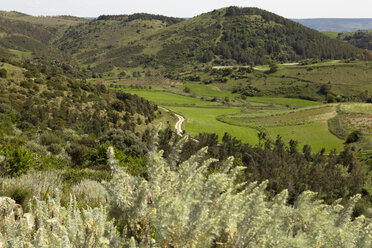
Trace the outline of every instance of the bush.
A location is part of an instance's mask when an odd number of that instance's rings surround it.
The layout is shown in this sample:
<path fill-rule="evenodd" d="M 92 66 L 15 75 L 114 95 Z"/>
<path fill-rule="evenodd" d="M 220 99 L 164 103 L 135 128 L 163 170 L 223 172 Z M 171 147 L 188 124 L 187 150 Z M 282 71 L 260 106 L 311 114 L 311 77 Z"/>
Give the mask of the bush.
<path fill-rule="evenodd" d="M 269 68 L 269 73 L 274 73 L 278 71 L 278 65 L 274 63 L 270 63 L 269 66 L 270 70 Z"/>
<path fill-rule="evenodd" d="M 22 175 L 18 177 L 10 178 L 1 178 L 2 182 L 0 185 L 0 191 L 2 196 L 7 196 L 17 201 L 17 203 L 22 205 L 24 209 L 28 207 L 28 201 L 34 197 L 40 199 L 44 199 L 48 196 L 56 196 L 58 191 L 62 189 L 62 181 L 60 177 L 57 172 L 53 171 L 49 171 L 41 172 L 33 171 L 26 174 Z"/>
<path fill-rule="evenodd" d="M 362 135 L 362 134 L 359 130 L 355 130 L 357 131 L 354 131 L 347 136 L 345 143 L 348 144 L 353 143 L 359 141 Z"/>
<path fill-rule="evenodd" d="M 144 155 L 148 151 L 147 148 L 146 143 L 145 145 L 139 137 L 138 137 L 132 132 L 128 130 L 115 129 L 108 132 L 103 136 L 101 137 L 100 142 L 102 143 L 109 142 L 119 149 L 126 153 L 138 156 L 140 156 Z"/>
<path fill-rule="evenodd" d="M 0 78 L 7 78 L 7 70 L 3 68 L 1 68 L 0 71 Z"/>
<path fill-rule="evenodd" d="M 114 100 L 111 104 L 112 108 L 119 112 L 120 112 L 124 111 L 125 107 L 125 105 L 122 101 L 118 100 Z"/>
<path fill-rule="evenodd" d="M 100 183 L 99 182 L 86 179 L 83 179 L 79 184 L 74 186 L 72 189 L 72 193 L 77 197 L 77 201 L 85 206 L 88 205 L 92 207 L 97 207 L 101 205 L 107 205 L 109 201 L 109 196 L 107 191 L 104 186 Z"/>
<path fill-rule="evenodd" d="M 33 247 L 102 247 L 106 248 L 111 247 L 124 247 L 119 245 L 120 241 L 112 220 L 108 221 L 107 213 L 104 207 L 95 208 L 79 209 L 76 202 L 75 198 L 71 198 L 67 208 L 62 206 L 58 197 L 54 199 L 50 198 L 46 200 L 36 200 L 31 209 L 29 216 L 32 217 L 28 219 L 22 216 L 17 222 L 14 222 L 14 214 L 12 210 L 15 202 L 9 201 L 1 203 L 0 208 L 2 215 L 0 222 L 0 245 L 3 247 L 22 247 L 26 246 Z"/>
<path fill-rule="evenodd" d="M 31 168 L 36 167 L 37 165 L 35 154 L 26 149 L 19 146 L 14 146 L 10 144 L 3 144 L 0 150 L 0 174 L 11 176 L 17 176 L 27 172 Z"/>
<path fill-rule="evenodd" d="M 62 142 L 61 138 L 56 135 L 56 134 L 49 132 L 44 132 L 40 137 L 40 143 L 43 145 L 48 146 L 54 144 L 60 144 Z"/>
<path fill-rule="evenodd" d="M 71 157 L 71 161 L 75 166 L 82 165 L 83 165 L 84 161 L 85 161 L 88 149 L 86 146 L 76 143 L 72 143 L 71 145 L 66 148 L 66 150 L 67 154 Z"/>
<path fill-rule="evenodd" d="M 164 159 L 162 151 L 158 151 L 153 147 L 148 156 L 148 180 L 132 176 L 124 169 L 119 167 L 112 148 L 108 149 L 109 163 L 112 169 L 113 178 L 107 185 L 112 200 L 111 205 L 126 234 L 135 235 L 136 239 L 145 247 L 150 246 L 150 240 L 141 238 L 149 236 L 155 237 L 155 244 L 165 247 L 215 247 L 216 243 L 220 243 L 227 247 L 309 247 L 313 244 L 320 244 L 325 247 L 372 247 L 372 238 L 370 234 L 372 230 L 371 220 L 362 216 L 352 221 L 352 213 L 356 202 L 360 199 L 360 195 L 352 196 L 344 208 L 339 204 L 340 200 L 331 205 L 326 205 L 316 199 L 316 193 L 308 191 L 303 192 L 292 205 L 288 205 L 288 191 L 284 190 L 272 199 L 267 199 L 266 192 L 267 180 L 260 184 L 252 183 L 248 185 L 236 183 L 244 168 L 233 166 L 233 157 L 226 160 L 221 170 L 208 175 L 208 166 L 217 160 L 211 159 L 205 160 L 207 153 L 207 148 L 202 149 L 177 167 L 179 153 L 183 140 L 173 148 L 168 160 Z"/>
<path fill-rule="evenodd" d="M 191 89 L 190 88 L 186 86 L 183 90 L 185 93 L 190 93 L 191 91 Z"/>

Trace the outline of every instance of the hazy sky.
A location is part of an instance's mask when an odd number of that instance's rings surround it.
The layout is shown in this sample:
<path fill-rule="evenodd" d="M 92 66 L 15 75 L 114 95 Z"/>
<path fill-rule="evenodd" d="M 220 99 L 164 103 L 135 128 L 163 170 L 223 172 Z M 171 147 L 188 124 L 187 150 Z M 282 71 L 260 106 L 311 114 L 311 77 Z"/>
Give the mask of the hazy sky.
<path fill-rule="evenodd" d="M 77 16 L 90 17 L 95 17 L 104 14 L 129 14 L 141 12 L 181 17 L 190 17 L 219 8 L 233 5 L 244 7 L 258 7 L 270 11 L 288 18 L 322 18 L 326 17 L 335 18 L 372 18 L 372 0 L 0 0 L 0 9 L 9 11 L 14 10 L 33 15 L 60 15 L 64 14 Z"/>

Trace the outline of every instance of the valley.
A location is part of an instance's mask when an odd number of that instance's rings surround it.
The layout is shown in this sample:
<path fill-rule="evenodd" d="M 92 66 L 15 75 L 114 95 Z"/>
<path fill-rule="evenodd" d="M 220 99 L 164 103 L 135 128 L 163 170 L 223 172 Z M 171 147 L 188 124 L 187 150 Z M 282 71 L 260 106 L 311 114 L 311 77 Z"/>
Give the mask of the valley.
<path fill-rule="evenodd" d="M 348 33 L 320 32 L 260 8 L 232 6 L 213 10 L 187 19 L 145 13 L 109 15 L 101 15 L 96 18 L 83 18 L 65 15 L 57 16 L 33 16 L 13 11 L 0 11 L 0 213 L 0 247 L 163 247 L 333 247 L 370 248 L 372 243 L 372 55 L 369 30 Z"/>

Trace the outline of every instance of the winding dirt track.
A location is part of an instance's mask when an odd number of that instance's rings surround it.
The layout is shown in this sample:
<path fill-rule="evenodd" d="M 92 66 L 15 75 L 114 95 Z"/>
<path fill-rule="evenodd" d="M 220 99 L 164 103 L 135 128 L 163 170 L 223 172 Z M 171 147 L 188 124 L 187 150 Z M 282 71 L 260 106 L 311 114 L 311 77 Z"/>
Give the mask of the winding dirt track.
<path fill-rule="evenodd" d="M 177 135 L 181 136 L 181 137 L 183 136 L 182 125 L 182 124 L 184 121 L 185 120 L 183 116 L 176 114 L 174 115 L 179 118 L 178 119 L 178 120 L 176 124 L 175 123 L 175 127 Z"/>

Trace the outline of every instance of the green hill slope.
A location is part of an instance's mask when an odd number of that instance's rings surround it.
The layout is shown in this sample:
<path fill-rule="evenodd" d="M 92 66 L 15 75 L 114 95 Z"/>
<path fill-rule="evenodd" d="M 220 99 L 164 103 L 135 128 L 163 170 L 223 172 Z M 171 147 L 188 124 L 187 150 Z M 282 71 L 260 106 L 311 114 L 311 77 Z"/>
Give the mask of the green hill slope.
<path fill-rule="evenodd" d="M 339 34 L 337 38 L 340 40 L 346 41 L 351 44 L 359 48 L 372 50 L 372 30 L 361 30 L 359 31 Z"/>
<path fill-rule="evenodd" d="M 271 60 L 285 62 L 314 57 L 332 59 L 348 58 L 357 55 L 360 51 L 350 45 L 331 39 L 320 33 L 272 13 L 256 8 L 244 8 L 231 7 L 217 10 L 186 20 L 177 22 L 170 22 L 165 19 L 161 21 L 150 16 L 139 18 L 112 18 L 106 17 L 78 26 L 72 27 L 56 44 L 64 51 L 69 50 L 81 63 L 92 66 L 101 71 L 109 71 L 116 67 L 162 67 L 168 69 L 182 68 L 187 64 L 192 65 L 211 62 L 218 64 L 264 64 Z"/>
<path fill-rule="evenodd" d="M 62 59 L 63 57 L 60 53 L 52 44 L 53 40 L 58 39 L 65 31 L 69 26 L 78 25 L 76 24 L 87 22 L 88 20 L 81 18 L 67 16 L 45 17 L 36 17 L 17 12 L 10 12 L 0 11 L 0 46 L 3 50 L 2 55 L 6 57 L 17 55 L 18 51 L 25 52 L 30 52 L 37 57 L 51 58 L 57 58 Z"/>

